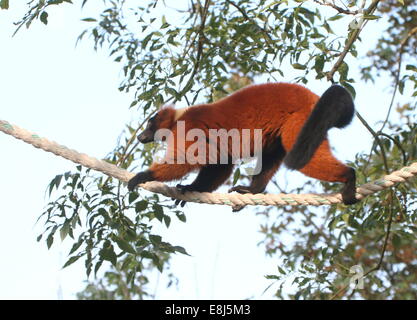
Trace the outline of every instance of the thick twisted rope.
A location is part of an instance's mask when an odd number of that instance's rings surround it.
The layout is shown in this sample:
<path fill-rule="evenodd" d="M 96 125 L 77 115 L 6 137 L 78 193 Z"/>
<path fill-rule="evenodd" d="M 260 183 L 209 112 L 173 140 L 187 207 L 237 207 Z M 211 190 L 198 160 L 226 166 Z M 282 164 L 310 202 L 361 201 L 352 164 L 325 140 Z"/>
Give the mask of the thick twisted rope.
<path fill-rule="evenodd" d="M 139 185 L 143 189 L 170 197 L 191 202 L 228 205 L 234 207 L 241 207 L 247 205 L 272 205 L 276 206 L 291 205 L 312 205 L 316 206 L 342 203 L 342 198 L 340 193 L 334 194 L 247 194 L 229 193 L 187 192 L 183 195 L 176 187 L 170 187 L 160 182 L 154 181 Z M 0 131 L 1 131 L 45 151 L 50 152 L 81 165 L 101 172 L 107 175 L 126 183 L 134 176 L 134 174 L 118 167 L 105 161 L 94 158 L 66 147 L 57 143 L 41 137 L 17 126 L 9 124 L 7 121 L 0 120 Z M 367 196 L 405 181 L 417 175 L 417 161 L 412 164 L 370 183 L 365 184 L 357 188 L 356 198 L 361 199 Z"/>

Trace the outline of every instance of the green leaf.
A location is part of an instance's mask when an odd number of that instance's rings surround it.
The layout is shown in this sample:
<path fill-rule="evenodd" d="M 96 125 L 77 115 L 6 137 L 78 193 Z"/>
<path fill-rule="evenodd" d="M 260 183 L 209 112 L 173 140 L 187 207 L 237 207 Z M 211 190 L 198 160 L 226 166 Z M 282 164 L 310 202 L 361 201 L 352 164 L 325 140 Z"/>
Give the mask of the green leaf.
<path fill-rule="evenodd" d="M 149 236 L 149 240 L 150 240 L 152 244 L 157 245 L 161 243 L 162 241 L 162 240 L 161 236 L 157 235 L 151 235 Z"/>
<path fill-rule="evenodd" d="M 94 273 L 96 276 L 98 271 L 102 265 L 103 261 L 101 258 L 96 264 L 94 269 Z"/>
<path fill-rule="evenodd" d="M 84 241 L 82 237 L 80 237 L 80 238 L 72 247 L 69 253 L 69 255 L 74 253 L 82 244 Z"/>
<path fill-rule="evenodd" d="M 331 17 L 326 20 L 329 21 L 335 21 L 340 19 L 344 17 L 344 16 L 340 14 L 336 14 L 336 15 Z"/>
<path fill-rule="evenodd" d="M 349 223 L 349 219 L 350 215 L 347 213 L 346 213 L 342 215 L 342 218 L 344 222 L 348 225 Z"/>
<path fill-rule="evenodd" d="M 65 268 L 77 261 L 82 255 L 78 255 L 76 256 L 70 257 L 67 262 L 66 262 L 62 268 L 64 269 Z"/>
<path fill-rule="evenodd" d="M 129 192 L 129 196 L 128 198 L 129 204 L 133 203 L 138 197 L 139 196 L 137 192 L 131 192 L 130 194 Z"/>
<path fill-rule="evenodd" d="M 129 228 L 125 231 L 124 238 L 128 241 L 133 241 L 137 239 L 137 235 L 135 231 L 135 230 Z"/>
<path fill-rule="evenodd" d="M 89 22 L 96 22 L 97 20 L 93 18 L 85 18 L 80 21 Z"/>
<path fill-rule="evenodd" d="M 325 60 L 324 55 L 317 55 L 315 59 L 315 64 L 314 68 L 315 70 L 318 74 L 322 72 L 324 67 Z"/>
<path fill-rule="evenodd" d="M 382 16 L 372 15 L 365 15 L 362 17 L 366 20 L 374 20 L 382 18 L 380 17 Z"/>
<path fill-rule="evenodd" d="M 162 222 L 164 215 L 163 211 L 163 207 L 159 205 L 155 204 L 153 206 L 155 217 L 161 222 Z"/>
<path fill-rule="evenodd" d="M 171 217 L 167 215 L 166 216 L 165 214 L 163 219 L 167 228 L 169 228 L 171 221 Z"/>
<path fill-rule="evenodd" d="M 173 249 L 177 252 L 179 252 L 185 255 L 186 255 L 190 256 L 183 247 L 179 246 L 173 246 Z"/>
<path fill-rule="evenodd" d="M 233 178 L 233 185 L 235 185 L 239 179 L 240 177 L 240 170 L 238 167 L 235 171 Z"/>
<path fill-rule="evenodd" d="M 121 268 L 121 270 L 125 270 L 124 271 L 128 270 L 133 259 L 133 257 L 131 256 L 127 256 L 123 262 Z"/>
<path fill-rule="evenodd" d="M 146 250 L 143 250 L 141 253 L 141 257 L 148 259 L 153 259 L 154 255 L 154 253 L 152 253 Z"/>
<path fill-rule="evenodd" d="M 401 238 L 398 234 L 394 234 L 392 238 L 392 242 L 393 246 L 397 249 L 401 246 Z"/>
<path fill-rule="evenodd" d="M 353 86 L 349 83 L 345 81 L 341 81 L 341 83 L 351 94 L 354 99 L 356 95 L 356 92 Z"/>
<path fill-rule="evenodd" d="M 53 233 L 50 233 L 46 241 L 47 242 L 47 246 L 49 250 L 52 245 L 54 240 L 53 235 Z"/>
<path fill-rule="evenodd" d="M 404 80 L 406 79 L 401 79 L 403 80 L 399 81 L 398 87 L 399 89 L 399 91 L 402 95 L 404 91 L 405 82 Z"/>
<path fill-rule="evenodd" d="M 148 202 L 145 200 L 143 200 L 136 203 L 135 208 L 135 212 L 137 213 L 145 210 L 148 206 Z"/>
<path fill-rule="evenodd" d="M 45 24 L 46 26 L 48 22 L 47 18 L 48 20 L 48 13 L 45 11 L 43 11 L 40 16 L 40 18 L 41 22 Z"/>
<path fill-rule="evenodd" d="M 417 67 L 413 65 L 408 64 L 406 67 L 406 70 L 411 70 L 417 72 Z"/>
<path fill-rule="evenodd" d="M 185 223 L 186 221 L 186 216 L 182 213 L 177 213 L 176 215 L 177 217 L 180 221 Z"/>
<path fill-rule="evenodd" d="M 170 24 L 166 22 L 163 22 L 163 23 L 160 28 L 160 29 L 164 29 L 170 26 Z"/>
<path fill-rule="evenodd" d="M 173 88 L 167 87 L 166 89 L 165 87 L 165 92 L 168 94 L 173 96 L 178 99 L 180 96 L 178 92 Z"/>
<path fill-rule="evenodd" d="M 55 178 L 55 183 L 56 189 L 58 189 L 60 184 L 62 180 L 63 175 L 62 177 L 62 175 L 57 175 Z"/>
<path fill-rule="evenodd" d="M 345 81 L 347 78 L 349 70 L 349 67 L 347 63 L 346 62 L 342 62 L 337 71 L 340 75 L 340 79 L 341 81 Z"/>
<path fill-rule="evenodd" d="M 136 252 L 134 248 L 125 240 L 120 238 L 121 237 L 114 236 L 114 239 L 118 246 L 122 251 L 127 252 L 132 254 L 136 254 Z"/>
<path fill-rule="evenodd" d="M 306 68 L 306 66 L 302 64 L 298 63 L 294 63 L 293 65 L 292 63 L 292 67 L 295 69 L 301 70 L 305 70 Z"/>
<path fill-rule="evenodd" d="M 110 261 L 115 267 L 117 262 L 117 257 L 114 251 L 114 249 L 112 245 L 111 245 L 108 247 L 104 248 L 99 251 L 99 255 L 103 260 Z"/>
<path fill-rule="evenodd" d="M 69 220 L 66 220 L 61 229 L 60 232 L 61 241 L 63 241 L 66 237 L 68 234 L 70 229 L 70 225 Z"/>
<path fill-rule="evenodd" d="M 148 43 L 152 37 L 153 35 L 153 33 L 148 34 L 144 39 L 143 38 L 141 45 L 143 50 L 144 49 L 145 49 Z"/>
<path fill-rule="evenodd" d="M 0 3 L 0 8 L 3 9 L 9 9 L 9 0 L 1 0 Z"/>

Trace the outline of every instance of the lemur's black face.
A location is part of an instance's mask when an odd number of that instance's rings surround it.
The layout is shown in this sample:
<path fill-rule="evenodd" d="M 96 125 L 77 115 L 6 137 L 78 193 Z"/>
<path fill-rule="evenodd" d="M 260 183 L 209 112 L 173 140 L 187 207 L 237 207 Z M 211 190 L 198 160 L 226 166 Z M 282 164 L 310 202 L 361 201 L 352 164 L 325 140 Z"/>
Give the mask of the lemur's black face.
<path fill-rule="evenodd" d="M 138 135 L 138 139 L 141 143 L 145 144 L 146 143 L 153 142 L 155 138 L 155 132 L 156 132 L 158 128 L 157 122 L 157 115 L 149 119 L 148 123 L 145 129 L 142 133 Z"/>

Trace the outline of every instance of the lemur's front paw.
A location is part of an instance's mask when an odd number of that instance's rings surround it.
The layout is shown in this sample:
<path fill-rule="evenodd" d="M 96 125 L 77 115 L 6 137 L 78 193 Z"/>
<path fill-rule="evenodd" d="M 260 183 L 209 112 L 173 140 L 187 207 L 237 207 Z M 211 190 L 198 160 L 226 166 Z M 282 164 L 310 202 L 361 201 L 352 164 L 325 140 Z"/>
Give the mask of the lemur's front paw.
<path fill-rule="evenodd" d="M 136 186 L 143 183 L 154 180 L 153 176 L 151 171 L 147 170 L 147 171 L 140 172 L 133 177 L 133 178 L 129 180 L 128 185 L 128 189 L 129 191 L 133 191 Z"/>
<path fill-rule="evenodd" d="M 228 192 L 230 193 L 234 191 L 235 191 L 241 194 L 254 193 L 250 189 L 249 187 L 245 186 L 237 185 L 239 186 L 235 186 L 229 189 Z"/>

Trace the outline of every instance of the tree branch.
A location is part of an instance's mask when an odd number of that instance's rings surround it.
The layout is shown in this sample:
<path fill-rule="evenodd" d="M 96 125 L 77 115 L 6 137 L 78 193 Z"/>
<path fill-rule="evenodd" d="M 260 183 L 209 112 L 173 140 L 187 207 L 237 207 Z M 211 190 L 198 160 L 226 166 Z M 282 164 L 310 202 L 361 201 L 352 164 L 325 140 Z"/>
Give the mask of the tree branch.
<path fill-rule="evenodd" d="M 227 4 L 228 3 L 237 9 L 242 15 L 245 19 L 255 24 L 263 34 L 266 41 L 270 44 L 274 43 L 273 42 L 273 40 L 270 35 L 266 29 L 258 25 L 255 20 L 248 16 L 245 10 L 232 1 L 230 0 L 226 0 Z"/>
<path fill-rule="evenodd" d="M 184 87 L 180 95 L 185 95 L 185 90 L 189 85 L 193 79 L 197 72 L 200 66 L 200 63 L 203 51 L 204 39 L 204 30 L 207 16 L 210 3 L 210 0 L 206 0 L 203 9 L 200 11 L 201 21 L 200 27 L 197 33 L 198 37 L 197 53 L 196 57 L 196 61 L 195 61 L 193 70 L 186 85 Z M 200 8 L 201 10 L 201 5 Z"/>
<path fill-rule="evenodd" d="M 359 112 L 356 112 L 356 115 L 369 132 L 371 133 L 375 140 L 375 141 L 379 146 L 380 147 L 384 165 L 385 173 L 388 174 L 389 172 L 389 168 L 387 158 L 385 152 L 385 150 L 381 141 L 379 138 L 378 134 L 374 131 L 366 121 L 361 115 Z"/>
<path fill-rule="evenodd" d="M 390 212 L 388 220 L 387 230 L 386 231 L 383 245 L 382 247 L 380 256 L 377 264 L 363 275 L 357 280 L 363 279 L 369 275 L 371 273 L 380 269 L 384 258 L 389 238 L 391 232 L 391 228 L 393 219 L 393 200 L 394 196 L 392 188 L 390 188 L 390 209 L 389 207 Z M 329 299 L 332 300 L 339 296 L 342 293 L 349 287 L 350 283 L 349 281 L 348 283 L 339 290 Z M 355 290 L 354 288 L 353 291 Z"/>
<path fill-rule="evenodd" d="M 327 80 L 332 82 L 333 84 L 334 82 L 333 76 L 343 62 L 347 54 L 350 50 L 353 44 L 357 39 L 360 33 L 360 32 L 364 29 L 359 27 L 353 31 L 351 36 L 348 40 L 343 51 L 341 53 L 338 59 L 333 67 L 330 72 L 327 73 Z M 380 0 L 374 0 L 366 10 L 364 10 L 364 16 L 366 16 L 372 13 L 376 8 Z"/>
<path fill-rule="evenodd" d="M 404 48 L 407 44 L 409 40 L 413 35 L 417 33 L 417 27 L 414 27 L 414 28 L 410 30 L 405 38 L 400 42 L 399 53 L 397 60 L 398 66 L 397 71 L 395 77 L 395 84 L 393 93 L 391 99 L 387 114 L 383 123 L 377 134 L 380 135 L 384 135 L 382 132 L 385 126 L 389 119 L 390 114 L 392 109 L 395 97 L 398 87 L 401 69 L 403 52 L 404 52 Z M 368 165 L 372 154 L 373 146 L 369 153 L 368 160 L 366 166 Z M 404 151 L 403 153 L 403 158 L 404 156 Z"/>
<path fill-rule="evenodd" d="M 397 60 L 398 68 L 395 77 L 395 85 L 387 115 L 380 130 L 381 131 L 383 130 L 385 126 L 388 121 L 392 108 L 397 90 L 398 88 L 400 76 L 401 72 L 402 58 L 404 52 L 404 48 L 407 44 L 409 40 L 413 35 L 417 33 L 417 27 L 415 27 L 410 30 L 405 38 L 400 42 L 399 53 Z"/>
<path fill-rule="evenodd" d="M 360 12 L 359 10 L 351 11 L 347 9 L 342 8 L 334 4 L 336 3 L 332 2 L 331 2 L 327 0 L 323 0 L 319 1 L 320 0 L 314 0 L 314 2 L 318 3 L 318 4 L 331 7 L 336 10 L 340 13 L 351 15 L 355 15 L 359 13 Z"/>

